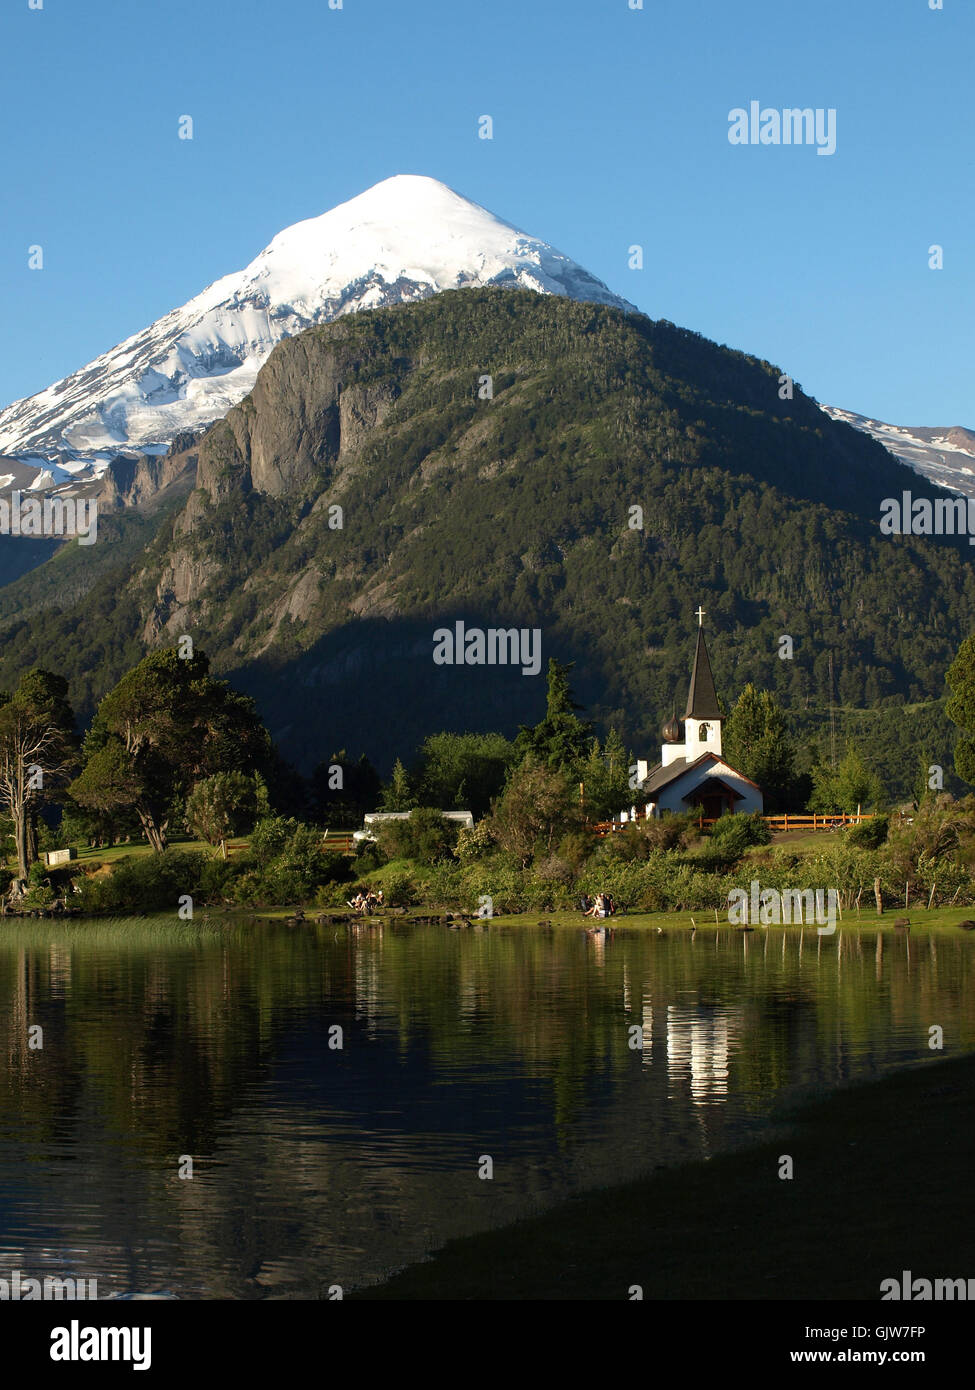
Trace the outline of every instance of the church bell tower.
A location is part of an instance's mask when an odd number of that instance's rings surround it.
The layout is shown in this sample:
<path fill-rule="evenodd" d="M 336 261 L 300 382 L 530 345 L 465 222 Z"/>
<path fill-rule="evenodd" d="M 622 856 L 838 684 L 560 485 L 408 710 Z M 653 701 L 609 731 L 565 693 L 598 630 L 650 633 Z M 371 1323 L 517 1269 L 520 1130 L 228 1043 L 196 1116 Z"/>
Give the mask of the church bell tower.
<path fill-rule="evenodd" d="M 680 724 L 675 715 L 663 728 L 662 765 L 667 766 L 681 758 L 690 763 L 706 753 L 722 754 L 722 727 L 723 717 L 718 702 L 708 653 L 703 633 L 704 610 L 700 606 L 696 613 L 699 623 L 696 648 L 683 724 L 684 738 L 680 739 Z"/>

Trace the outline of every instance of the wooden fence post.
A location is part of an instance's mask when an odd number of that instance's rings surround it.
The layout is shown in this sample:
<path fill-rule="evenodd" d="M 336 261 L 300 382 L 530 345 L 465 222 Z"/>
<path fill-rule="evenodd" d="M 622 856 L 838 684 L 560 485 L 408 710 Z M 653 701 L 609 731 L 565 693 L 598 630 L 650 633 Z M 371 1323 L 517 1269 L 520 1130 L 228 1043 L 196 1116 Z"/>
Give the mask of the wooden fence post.
<path fill-rule="evenodd" d="M 883 911 L 883 903 L 880 877 L 874 878 L 874 891 L 877 907 L 877 911 L 878 915 L 882 915 Z"/>

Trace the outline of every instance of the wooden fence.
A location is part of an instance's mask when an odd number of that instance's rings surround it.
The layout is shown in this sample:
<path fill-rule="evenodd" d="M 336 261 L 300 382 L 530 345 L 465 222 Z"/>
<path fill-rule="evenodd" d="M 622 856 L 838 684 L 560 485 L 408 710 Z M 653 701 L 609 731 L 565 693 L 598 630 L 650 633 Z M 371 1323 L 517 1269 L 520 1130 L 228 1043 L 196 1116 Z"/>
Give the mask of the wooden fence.
<path fill-rule="evenodd" d="M 871 820 L 874 813 L 848 814 L 826 814 L 818 813 L 803 815 L 789 814 L 761 817 L 773 831 L 783 832 L 798 830 L 830 830 Z M 591 828 L 600 837 L 623 831 L 629 826 L 646 818 L 638 817 L 636 821 L 619 822 L 615 821 L 594 823 Z M 696 820 L 701 829 L 715 825 L 717 819 L 702 816 Z"/>
<path fill-rule="evenodd" d="M 354 853 L 355 847 L 353 836 L 353 832 L 337 831 L 328 830 L 325 834 L 322 845 L 323 852 L 350 854 Z"/>
<path fill-rule="evenodd" d="M 851 814 L 815 814 L 801 815 L 789 813 L 781 815 L 761 817 L 775 833 L 799 830 L 826 831 L 871 820 L 873 813 Z M 351 855 L 356 852 L 352 831 L 336 831 L 328 830 L 322 842 L 323 852 Z M 637 822 L 630 821 L 624 822 L 612 821 L 593 823 L 590 827 L 599 838 L 623 831 L 631 825 L 646 818 L 638 817 Z M 715 825 L 716 819 L 702 816 L 697 819 L 698 827 L 702 829 Z"/>

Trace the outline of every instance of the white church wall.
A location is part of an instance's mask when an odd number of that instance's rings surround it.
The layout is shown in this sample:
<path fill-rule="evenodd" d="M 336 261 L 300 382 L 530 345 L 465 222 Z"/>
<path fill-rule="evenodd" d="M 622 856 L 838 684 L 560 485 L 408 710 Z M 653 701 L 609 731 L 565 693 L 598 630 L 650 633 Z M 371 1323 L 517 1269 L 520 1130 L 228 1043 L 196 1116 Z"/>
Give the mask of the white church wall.
<path fill-rule="evenodd" d="M 760 790 L 723 762 L 715 765 L 715 774 L 741 795 L 742 799 L 735 802 L 735 812 L 739 814 L 762 813 L 764 809 L 764 798 Z"/>
<path fill-rule="evenodd" d="M 735 802 L 735 813 L 763 812 L 764 801 L 761 791 L 744 778 L 726 763 L 717 758 L 694 769 L 690 769 L 666 787 L 661 789 L 657 795 L 655 814 L 659 815 L 663 811 L 687 811 L 688 805 L 683 798 L 710 777 L 718 777 L 741 796 L 741 800 Z"/>

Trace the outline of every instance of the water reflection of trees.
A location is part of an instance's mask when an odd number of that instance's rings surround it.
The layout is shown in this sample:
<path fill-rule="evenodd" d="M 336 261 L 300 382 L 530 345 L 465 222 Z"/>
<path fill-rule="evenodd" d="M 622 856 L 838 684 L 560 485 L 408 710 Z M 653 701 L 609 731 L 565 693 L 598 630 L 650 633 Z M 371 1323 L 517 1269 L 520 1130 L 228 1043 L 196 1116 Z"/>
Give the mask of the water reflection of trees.
<path fill-rule="evenodd" d="M 594 1078 L 623 1072 L 635 1062 L 629 1026 L 644 1027 L 637 1058 L 645 1064 L 653 1051 L 652 1015 L 675 1056 L 683 1054 L 683 1030 L 703 1069 L 709 1052 L 724 1052 L 730 1084 L 760 1094 L 818 1066 L 826 1081 L 841 1079 L 853 1065 L 891 1061 L 892 1034 L 914 1037 L 920 1057 L 932 1022 L 942 1025 L 950 1049 L 973 1046 L 975 1027 L 963 1004 L 972 980 L 970 942 L 945 937 L 893 938 L 866 931 L 854 934 L 700 932 L 667 940 L 621 931 L 597 948 L 582 934 L 531 932 L 444 933 L 436 929 L 380 929 L 354 938 L 334 929 L 265 925 L 193 935 L 184 928 L 127 926 L 123 948 L 118 931 L 67 930 L 52 944 L 40 927 L 6 929 L 0 939 L 0 1036 L 6 1061 L 0 1104 L 34 1120 L 47 1135 L 71 1113 L 83 1085 L 94 1087 L 106 1119 L 152 1153 L 210 1149 L 218 1121 L 232 1111 L 241 1086 L 260 1076 L 275 1055 L 275 1040 L 310 1015 L 392 1043 L 403 1058 L 418 1041 L 444 1074 L 505 1061 L 547 1081 L 566 1124 Z M 28 1048 L 29 1026 L 44 1026 L 44 1051 Z"/>
<path fill-rule="evenodd" d="M 228 1294 L 310 1285 L 329 1261 L 374 1278 L 377 1241 L 391 1260 L 414 1258 L 466 1222 L 474 1229 L 578 1187 L 710 1151 L 725 1141 L 727 1123 L 763 1116 L 786 1085 L 826 1085 L 927 1052 L 928 1027 L 941 1024 L 949 1051 L 975 1047 L 975 1027 L 963 1005 L 972 981 L 968 938 L 881 938 L 868 930 L 823 939 L 814 933 L 671 932 L 668 937 L 622 932 L 596 941 L 582 933 L 489 930 L 477 933 L 386 926 L 349 935 L 343 929 L 269 924 L 209 931 L 153 922 L 120 928 L 84 926 L 13 926 L 0 935 L 0 1044 L 7 1062 L 0 1085 L 0 1130 L 16 1138 L 28 1162 L 52 1153 L 104 1155 L 90 1198 L 125 1246 L 141 1220 L 193 1257 Z M 482 1147 L 499 1157 L 498 1181 L 490 1194 L 470 1179 L 471 1158 Z M 175 1163 L 182 1152 L 195 1155 L 207 1184 L 179 1183 Z M 337 1022 L 347 1033 L 343 1053 L 329 1051 L 327 1029 Z M 113 1184 L 140 1214 L 115 1215 Z M 28 1049 L 29 1026 L 44 1027 L 44 1051 Z"/>

